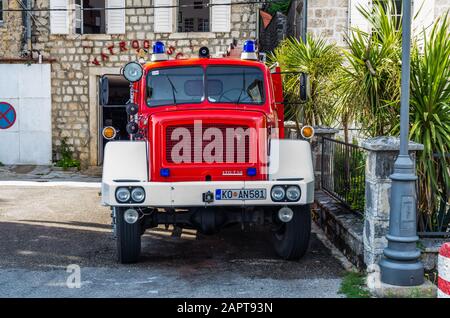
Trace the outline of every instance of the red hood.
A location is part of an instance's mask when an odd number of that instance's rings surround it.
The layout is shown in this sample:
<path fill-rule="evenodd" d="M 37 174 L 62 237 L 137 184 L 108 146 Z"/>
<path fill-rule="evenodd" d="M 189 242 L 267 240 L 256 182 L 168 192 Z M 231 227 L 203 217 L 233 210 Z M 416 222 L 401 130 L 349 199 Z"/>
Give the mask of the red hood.
<path fill-rule="evenodd" d="M 149 122 L 150 162 L 150 177 L 152 181 L 202 181 L 209 180 L 213 181 L 248 180 L 263 180 L 267 177 L 260 173 L 267 157 L 267 120 L 264 112 L 252 111 L 214 109 L 216 110 L 199 110 L 160 112 L 152 115 Z M 247 176 L 247 169 L 251 167 L 256 168 L 256 176 Z M 169 169 L 170 173 L 168 177 L 161 176 L 161 168 Z"/>

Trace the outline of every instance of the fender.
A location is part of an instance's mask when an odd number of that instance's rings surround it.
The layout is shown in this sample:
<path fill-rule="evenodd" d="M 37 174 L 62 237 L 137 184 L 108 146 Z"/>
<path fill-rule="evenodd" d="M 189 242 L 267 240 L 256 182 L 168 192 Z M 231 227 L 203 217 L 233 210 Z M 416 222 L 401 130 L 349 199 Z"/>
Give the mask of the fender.
<path fill-rule="evenodd" d="M 314 172 L 310 142 L 303 140 L 281 139 L 272 139 L 270 145 L 269 172 L 268 170 L 269 180 L 288 180 L 301 179 L 308 183 L 307 200 L 309 202 L 313 202 L 314 192 Z"/>
<path fill-rule="evenodd" d="M 132 180 L 136 182 L 144 182 L 149 180 L 148 169 L 148 154 L 147 143 L 144 141 L 111 141 L 106 144 L 104 152 L 103 181 Z"/>

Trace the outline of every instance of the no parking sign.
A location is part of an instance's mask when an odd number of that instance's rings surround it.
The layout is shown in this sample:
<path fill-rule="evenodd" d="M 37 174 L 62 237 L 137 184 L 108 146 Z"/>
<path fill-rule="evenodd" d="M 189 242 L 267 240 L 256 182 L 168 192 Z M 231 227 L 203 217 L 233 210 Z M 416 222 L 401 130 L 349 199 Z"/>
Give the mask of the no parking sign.
<path fill-rule="evenodd" d="M 13 106 L 8 103 L 4 102 L 0 102 L 0 129 L 7 129 L 11 127 L 15 123 L 16 119 L 16 112 Z"/>

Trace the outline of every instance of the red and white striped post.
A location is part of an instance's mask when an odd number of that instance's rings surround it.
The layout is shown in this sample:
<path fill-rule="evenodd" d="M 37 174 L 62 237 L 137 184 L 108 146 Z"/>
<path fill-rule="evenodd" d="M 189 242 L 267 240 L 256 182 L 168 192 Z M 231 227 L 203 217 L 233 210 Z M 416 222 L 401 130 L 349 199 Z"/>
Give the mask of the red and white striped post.
<path fill-rule="evenodd" d="M 450 298 L 450 241 L 442 245 L 439 252 L 438 263 L 438 298 Z"/>

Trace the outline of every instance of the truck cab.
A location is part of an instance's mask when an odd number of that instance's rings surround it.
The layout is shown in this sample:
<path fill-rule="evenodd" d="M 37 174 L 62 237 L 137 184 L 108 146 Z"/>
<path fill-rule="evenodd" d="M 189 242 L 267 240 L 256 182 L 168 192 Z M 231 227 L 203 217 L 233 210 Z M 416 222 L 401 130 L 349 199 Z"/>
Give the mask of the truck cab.
<path fill-rule="evenodd" d="M 270 224 L 275 251 L 284 259 L 297 259 L 304 255 L 308 246 L 311 223 L 309 205 L 313 202 L 314 178 L 310 145 L 307 140 L 284 140 L 284 119 L 283 96 L 280 71 L 278 67 L 270 69 L 258 60 L 254 42 L 246 40 L 241 58 L 211 58 L 207 48 L 200 48 L 199 58 L 168 60 L 163 43 L 157 41 L 153 46 L 152 62 L 143 64 L 132 62 L 123 67 L 123 74 L 130 83 L 130 102 L 127 107 L 129 141 L 108 141 L 104 151 L 102 190 L 102 203 L 112 208 L 113 231 L 117 241 L 118 260 L 123 263 L 138 262 L 141 249 L 141 237 L 145 230 L 162 224 L 194 229 L 204 234 L 214 234 L 224 227 L 239 224 Z M 314 131 L 309 126 L 304 135 L 305 139 L 312 137 Z"/>

